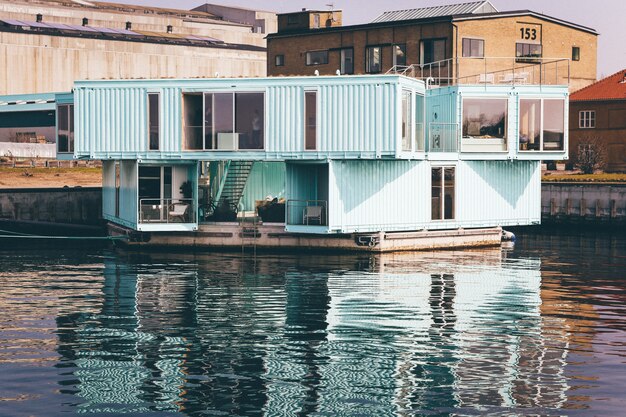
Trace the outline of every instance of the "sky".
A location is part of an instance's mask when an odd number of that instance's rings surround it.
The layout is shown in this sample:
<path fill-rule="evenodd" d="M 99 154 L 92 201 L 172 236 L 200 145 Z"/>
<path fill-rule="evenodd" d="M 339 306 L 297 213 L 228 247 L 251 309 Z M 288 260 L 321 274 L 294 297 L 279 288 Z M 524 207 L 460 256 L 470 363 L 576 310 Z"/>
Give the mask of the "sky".
<path fill-rule="evenodd" d="M 626 0 L 491 0 L 492 4 L 500 11 L 527 9 L 592 28 L 600 33 L 598 41 L 598 78 L 602 78 L 626 68 L 626 19 Z M 183 9 L 191 9 L 207 2 L 218 4 L 238 6 L 281 13 L 298 11 L 303 8 L 327 10 L 332 2 L 335 10 L 343 10 L 343 25 L 349 25 L 369 22 L 385 11 L 407 9 L 465 2 L 470 0 L 395 0 L 390 3 L 378 0 L 212 0 L 208 1 L 198 0 L 110 0 L 121 3 L 144 5 Z"/>

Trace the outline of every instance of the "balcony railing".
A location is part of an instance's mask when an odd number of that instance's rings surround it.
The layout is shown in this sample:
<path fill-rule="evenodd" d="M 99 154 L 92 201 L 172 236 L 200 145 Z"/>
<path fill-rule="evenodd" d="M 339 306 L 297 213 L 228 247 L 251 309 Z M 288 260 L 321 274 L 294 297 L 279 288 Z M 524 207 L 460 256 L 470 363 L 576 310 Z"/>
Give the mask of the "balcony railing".
<path fill-rule="evenodd" d="M 320 226 L 326 226 L 328 221 L 327 214 L 327 200 L 288 200 L 286 210 L 286 225 L 293 225 Z"/>
<path fill-rule="evenodd" d="M 458 126 L 456 123 L 429 123 L 429 136 L 428 145 L 429 152 L 457 152 L 459 148 L 458 141 L 459 141 Z"/>
<path fill-rule="evenodd" d="M 139 200 L 139 223 L 196 223 L 196 211 L 193 199 L 154 199 L 148 198 Z"/>
<path fill-rule="evenodd" d="M 425 80 L 429 80 L 432 85 L 458 85 L 478 84 L 486 85 L 490 84 L 501 85 L 569 85 L 570 79 L 570 64 L 569 59 L 561 59 L 530 57 L 487 57 L 483 58 L 453 58 L 426 64 L 415 64 L 408 66 L 394 66 L 386 73 L 403 75 Z"/>

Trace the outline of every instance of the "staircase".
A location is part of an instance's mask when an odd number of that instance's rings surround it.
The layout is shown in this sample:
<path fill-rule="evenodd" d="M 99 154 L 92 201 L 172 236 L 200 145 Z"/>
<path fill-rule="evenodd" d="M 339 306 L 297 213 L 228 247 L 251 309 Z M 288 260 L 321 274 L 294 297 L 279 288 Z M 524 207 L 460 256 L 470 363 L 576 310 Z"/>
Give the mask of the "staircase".
<path fill-rule="evenodd" d="M 217 201 L 216 207 L 222 207 L 229 206 L 234 210 L 237 208 L 242 196 L 246 184 L 253 165 L 253 161 L 231 161 L 226 163 L 226 165 L 223 176 L 220 182 L 220 187 L 214 200 Z"/>

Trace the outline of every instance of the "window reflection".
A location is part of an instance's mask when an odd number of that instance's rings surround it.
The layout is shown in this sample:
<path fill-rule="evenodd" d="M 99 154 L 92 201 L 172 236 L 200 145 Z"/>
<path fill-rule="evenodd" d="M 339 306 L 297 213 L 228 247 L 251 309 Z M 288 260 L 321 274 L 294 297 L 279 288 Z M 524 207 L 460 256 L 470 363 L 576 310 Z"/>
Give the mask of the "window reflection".
<path fill-rule="evenodd" d="M 463 99 L 463 138 L 506 138 L 507 99 Z"/>

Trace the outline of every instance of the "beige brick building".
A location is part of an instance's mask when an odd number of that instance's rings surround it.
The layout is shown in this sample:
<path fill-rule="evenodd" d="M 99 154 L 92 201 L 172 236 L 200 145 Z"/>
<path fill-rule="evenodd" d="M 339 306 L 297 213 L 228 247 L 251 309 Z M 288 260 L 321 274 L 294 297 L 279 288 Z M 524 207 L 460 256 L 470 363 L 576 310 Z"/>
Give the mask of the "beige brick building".
<path fill-rule="evenodd" d="M 268 75 L 311 75 L 317 70 L 319 74 L 335 74 L 337 70 L 345 74 L 385 73 L 392 68 L 401 68 L 415 64 L 424 74 L 442 78 L 463 79 L 492 83 L 515 81 L 519 82 L 560 84 L 570 82 L 572 92 L 595 81 L 597 62 L 597 32 L 593 29 L 527 10 L 499 12 L 487 0 L 470 3 L 384 13 L 371 23 L 351 26 L 341 26 L 341 12 L 302 11 L 278 16 L 278 32 L 268 36 Z M 517 68 L 513 74 L 505 72 L 512 67 Z"/>

